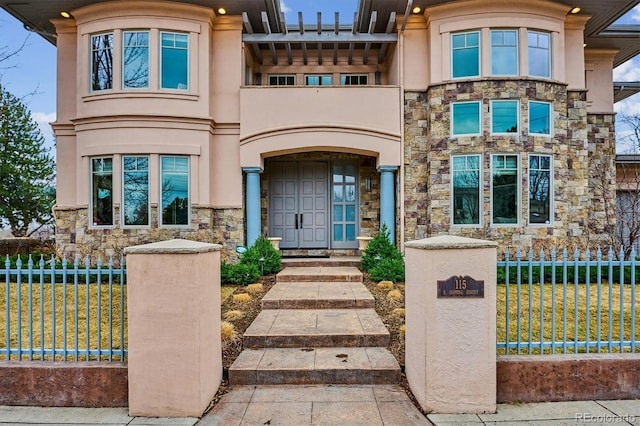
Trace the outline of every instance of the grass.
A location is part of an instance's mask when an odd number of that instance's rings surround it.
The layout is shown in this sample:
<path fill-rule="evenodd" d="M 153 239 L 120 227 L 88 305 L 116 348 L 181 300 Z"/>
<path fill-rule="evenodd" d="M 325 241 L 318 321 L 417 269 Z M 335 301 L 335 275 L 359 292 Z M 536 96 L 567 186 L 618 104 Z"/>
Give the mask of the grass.
<path fill-rule="evenodd" d="M 238 287 L 239 286 L 232 285 L 234 286 L 228 285 L 222 285 L 221 288 L 221 303 L 223 303 L 227 298 L 233 294 Z"/>
<path fill-rule="evenodd" d="M 90 284 L 87 296 L 87 287 L 84 283 L 77 286 L 77 296 L 73 285 L 55 284 L 55 294 L 50 283 L 31 285 L 31 292 L 27 283 L 21 284 L 11 283 L 9 292 L 10 318 L 9 336 L 12 349 L 17 347 L 19 329 L 22 348 L 33 347 L 37 352 L 42 348 L 52 348 L 55 339 L 55 349 L 66 351 L 77 347 L 81 351 L 114 348 L 127 347 L 126 300 L 126 286 L 113 285 L 110 293 L 108 284 Z M 0 284 L 0 348 L 7 348 L 7 332 L 5 328 L 7 311 L 6 284 Z M 32 359 L 42 360 L 41 353 L 36 353 Z M 59 354 L 54 359 L 64 361 L 65 355 Z M 29 321 L 30 304 L 33 312 L 32 322 Z M 87 360 L 87 354 L 78 356 L 78 360 Z M 67 355 L 65 360 L 76 360 L 73 356 Z M 98 355 L 89 355 L 90 360 L 96 360 Z M 110 330 L 109 326 L 110 312 L 113 326 Z M 44 359 L 51 360 L 51 355 L 45 354 Z M 121 296 L 125 308 L 121 311 Z M 100 359 L 109 359 L 104 354 Z M 66 335 L 63 325 L 66 321 Z M 17 355 L 13 355 L 11 359 L 17 359 Z M 113 360 L 121 360 L 117 355 Z M 98 311 L 101 319 L 98 324 Z M 29 359 L 24 354 L 22 359 Z M 77 326 L 75 319 L 77 311 Z M 98 342 L 98 332 L 101 336 Z M 76 342 L 76 329 L 78 337 Z"/>
<path fill-rule="evenodd" d="M 599 352 L 620 352 L 620 347 L 615 347 L 615 341 L 630 340 L 632 323 L 631 312 L 632 300 L 631 287 L 628 283 L 621 294 L 619 284 L 613 284 L 610 292 L 608 284 L 603 283 L 599 292 L 597 284 L 583 285 L 566 284 L 566 288 L 561 284 L 552 285 L 522 284 L 519 290 L 515 284 L 509 284 L 509 342 L 518 341 L 518 331 L 521 339 L 539 343 L 533 346 L 521 345 L 520 353 L 564 353 L 562 348 L 540 347 L 539 341 L 542 335 L 544 341 L 561 341 L 565 335 L 568 343 L 567 353 L 587 352 L 586 341 L 607 340 L 614 340 L 612 348 L 602 348 Z M 507 335 L 506 320 L 506 301 L 507 293 L 505 285 L 498 285 L 497 292 L 497 341 L 504 342 Z M 640 334 L 640 288 L 635 295 L 635 340 Z M 597 346 L 589 346 L 589 352 L 598 352 Z M 623 305 L 625 315 L 621 323 L 621 301 Z M 516 347 L 508 350 L 509 354 L 519 353 Z M 519 311 L 517 304 L 519 292 L 521 302 Z M 498 354 L 508 353 L 505 349 L 499 349 Z M 575 341 L 580 342 L 577 351 L 574 344 Z M 635 351 L 640 352 L 640 344 Z M 600 298 L 600 308 L 597 307 Z M 521 324 L 518 330 L 518 320 Z M 622 351 L 630 352 L 628 348 Z"/>

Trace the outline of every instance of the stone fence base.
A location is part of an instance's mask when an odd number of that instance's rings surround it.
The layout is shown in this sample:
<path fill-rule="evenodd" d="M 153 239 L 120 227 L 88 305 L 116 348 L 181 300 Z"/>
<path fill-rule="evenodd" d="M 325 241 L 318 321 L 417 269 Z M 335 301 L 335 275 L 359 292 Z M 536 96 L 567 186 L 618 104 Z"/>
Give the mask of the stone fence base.
<path fill-rule="evenodd" d="M 126 407 L 128 403 L 128 385 L 127 364 L 114 362 L 91 363 L 81 362 L 75 363 L 27 361 L 0 361 L 0 405 L 42 406 L 51 407 Z"/>
<path fill-rule="evenodd" d="M 640 399 L 640 353 L 630 354 L 602 354 L 499 356 L 497 362 L 497 400 L 502 403 L 515 402 L 535 402 L 593 400 Z"/>
<path fill-rule="evenodd" d="M 497 399 L 499 403 L 586 400 L 640 399 L 640 354 L 594 354 L 590 355 L 500 356 L 497 363 Z M 0 405 L 100 407 L 127 407 L 128 399 L 127 363 L 107 363 L 15 362 L 0 361 Z"/>

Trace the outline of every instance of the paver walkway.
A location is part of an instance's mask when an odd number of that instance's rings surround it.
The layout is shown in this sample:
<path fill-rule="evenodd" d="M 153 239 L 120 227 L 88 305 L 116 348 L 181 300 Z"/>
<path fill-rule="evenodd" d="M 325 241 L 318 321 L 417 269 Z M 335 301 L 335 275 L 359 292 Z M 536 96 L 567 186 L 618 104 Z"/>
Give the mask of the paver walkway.
<path fill-rule="evenodd" d="M 373 308 L 374 298 L 362 283 L 362 274 L 357 268 L 349 266 L 311 266 L 286 267 L 278 274 L 276 283 L 262 301 L 262 311 L 244 333 L 243 344 L 245 348 L 229 370 L 229 379 L 232 389 L 199 424 L 252 425 L 272 424 L 305 425 L 315 424 L 366 425 L 426 425 L 430 424 L 412 403 L 400 385 L 400 369 L 396 360 L 386 347 L 389 342 L 389 333 Z"/>

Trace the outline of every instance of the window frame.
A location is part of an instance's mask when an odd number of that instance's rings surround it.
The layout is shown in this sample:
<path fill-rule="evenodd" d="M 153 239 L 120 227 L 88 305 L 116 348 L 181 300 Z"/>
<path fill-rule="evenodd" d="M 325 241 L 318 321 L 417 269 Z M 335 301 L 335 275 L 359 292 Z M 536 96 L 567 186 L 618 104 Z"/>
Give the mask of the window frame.
<path fill-rule="evenodd" d="M 520 100 L 516 99 L 491 99 L 490 102 L 490 134 L 493 135 L 513 136 L 517 136 L 520 134 L 521 122 L 521 117 Z M 515 132 L 494 132 L 494 105 L 500 103 L 506 104 L 509 103 L 515 103 L 516 119 L 516 128 Z"/>
<path fill-rule="evenodd" d="M 333 75 L 329 74 L 305 74 L 304 77 L 304 85 L 307 86 L 312 87 L 329 86 L 333 85 Z M 319 84 L 309 84 L 309 78 L 315 78 L 316 76 L 319 80 Z M 326 78 L 330 79 L 329 80 L 329 84 L 323 84 L 323 79 L 325 79 Z"/>
<path fill-rule="evenodd" d="M 151 189 L 151 160 L 150 155 L 144 154 L 137 155 L 133 154 L 123 155 L 121 157 L 121 204 L 120 213 L 121 217 L 120 219 L 122 228 L 151 228 L 151 205 L 150 201 Z M 147 185 L 146 189 L 147 193 L 147 224 L 139 225 L 128 225 L 126 222 L 126 204 L 125 200 L 126 192 L 126 184 L 125 173 L 130 172 L 139 172 L 139 170 L 135 170 L 129 171 L 125 170 L 125 158 L 147 158 Z"/>
<path fill-rule="evenodd" d="M 186 155 L 176 155 L 169 154 L 165 155 L 159 155 L 159 164 L 158 171 L 159 185 L 158 222 L 158 228 L 190 228 L 191 226 L 192 210 L 191 205 L 192 201 L 191 186 L 191 176 L 192 172 L 191 167 L 192 162 L 190 156 Z M 163 193 L 163 180 L 164 170 L 162 164 L 164 158 L 183 158 L 187 159 L 187 224 L 165 224 L 163 214 L 164 207 L 163 206 L 164 202 Z"/>
<path fill-rule="evenodd" d="M 89 212 L 88 216 L 89 228 L 94 229 L 110 229 L 115 227 L 114 200 L 113 194 L 114 190 L 114 164 L 115 166 L 114 156 L 97 156 L 93 157 L 89 157 Z M 111 224 L 100 225 L 94 221 L 96 208 L 94 201 L 95 201 L 94 192 L 94 160 L 110 160 L 111 162 L 111 216 Z"/>
<path fill-rule="evenodd" d="M 490 58 L 491 76 L 505 76 L 512 77 L 520 75 L 520 70 L 519 61 L 520 57 L 519 36 L 519 30 L 515 28 L 490 28 Z M 496 57 L 494 48 L 499 47 L 505 48 L 508 47 L 513 47 L 515 50 L 515 73 L 510 73 L 494 72 L 494 57 Z M 493 40 L 493 35 L 498 32 L 503 34 L 507 32 L 515 33 L 515 46 L 507 45 L 502 44 L 494 47 Z"/>
<path fill-rule="evenodd" d="M 532 226 L 547 227 L 552 227 L 554 220 L 554 158 L 552 154 L 529 154 L 527 172 L 528 177 L 527 182 L 528 195 L 527 199 L 528 203 L 528 224 Z M 531 169 L 531 161 L 532 157 L 546 158 L 549 159 L 549 169 L 546 170 L 539 167 L 534 170 L 541 171 L 547 171 L 549 175 L 548 202 L 549 216 L 548 222 L 543 223 L 531 221 L 531 171 L 535 169 Z"/>
<path fill-rule="evenodd" d="M 528 68 L 527 72 L 528 76 L 538 78 L 548 79 L 552 79 L 553 75 L 553 54 L 552 50 L 553 44 L 553 37 L 551 32 L 539 30 L 531 29 L 527 29 L 527 48 Z M 541 75 L 532 73 L 532 58 L 531 49 L 544 49 L 537 46 L 532 46 L 529 41 L 529 34 L 542 35 L 547 36 L 549 45 L 546 56 L 547 62 L 547 75 Z"/>
<path fill-rule="evenodd" d="M 461 137 L 472 136 L 481 136 L 483 131 L 482 124 L 482 101 L 461 101 L 459 102 L 451 102 L 450 115 L 450 134 L 452 138 Z M 457 105 L 467 105 L 472 104 L 476 104 L 478 107 L 478 133 L 455 133 L 455 110 Z"/>
<path fill-rule="evenodd" d="M 483 203 L 483 175 L 482 166 L 483 158 L 482 154 L 454 154 L 450 156 L 451 172 L 451 184 L 450 195 L 451 193 L 450 207 L 451 211 L 450 216 L 450 220 L 451 226 L 460 227 L 475 228 L 483 226 L 483 214 L 484 210 Z M 478 160 L 478 167 L 477 171 L 478 175 L 478 223 L 456 223 L 455 206 L 455 199 L 456 195 L 455 186 L 455 176 L 456 170 L 454 166 L 455 163 L 454 158 L 468 158 L 471 157 L 476 157 Z M 474 170 L 466 168 L 464 171 L 474 171 Z M 464 162 L 468 164 L 468 160 Z"/>
<path fill-rule="evenodd" d="M 190 34 L 187 32 L 167 30 L 160 30 L 158 38 L 159 60 L 158 81 L 159 90 L 166 90 L 182 92 L 188 92 L 191 90 L 190 71 L 191 45 Z M 164 62 L 164 51 L 165 47 L 162 41 L 164 34 L 170 34 L 174 36 L 174 46 L 166 48 L 186 50 L 187 54 L 186 55 L 186 88 L 164 87 L 163 83 L 164 77 L 164 72 L 163 68 Z M 186 36 L 187 41 L 187 45 L 186 49 L 175 47 L 175 35 Z"/>
<path fill-rule="evenodd" d="M 151 72 L 150 56 L 151 42 L 151 34 L 150 30 L 139 30 L 127 29 L 122 31 L 122 38 L 121 53 L 122 57 L 121 64 L 122 69 L 121 74 L 121 84 L 122 90 L 150 90 Z M 126 53 L 127 49 L 138 49 L 142 47 L 137 45 L 131 47 L 126 45 L 126 38 L 127 34 L 142 34 L 143 32 L 147 35 L 146 57 L 147 73 L 147 79 L 146 86 L 134 87 L 126 86 Z"/>
<path fill-rule="evenodd" d="M 451 79 L 456 80 L 474 78 L 479 78 L 482 74 L 482 53 L 481 49 L 482 43 L 481 30 L 469 30 L 467 31 L 463 31 L 451 33 L 450 38 L 450 59 L 451 75 Z M 467 36 L 471 34 L 477 34 L 478 40 L 478 45 L 474 47 L 477 49 L 477 74 L 470 75 L 456 76 L 455 69 L 455 60 L 454 50 L 468 49 L 471 48 L 466 45 L 467 41 Z M 465 35 L 465 47 L 461 48 L 454 48 L 454 36 Z"/>
<path fill-rule="evenodd" d="M 553 122 L 553 110 L 552 103 L 546 101 L 528 100 L 528 126 L 527 130 L 529 135 L 532 135 L 546 137 L 551 137 L 554 131 Z M 532 119 L 531 115 L 532 107 L 531 109 L 532 104 L 546 105 L 548 110 L 548 133 L 541 133 L 532 131 L 531 127 Z"/>
<path fill-rule="evenodd" d="M 102 93 L 106 91 L 112 91 L 114 88 L 114 70 L 115 40 L 115 36 L 114 31 L 105 31 L 92 34 L 89 37 L 89 60 L 90 64 L 89 69 L 89 93 Z M 94 52 L 99 51 L 94 49 L 94 38 L 101 37 L 111 36 L 111 45 L 110 49 L 98 49 L 101 50 L 111 50 L 111 60 L 110 83 L 109 87 L 103 88 L 94 88 L 94 75 L 96 74 L 96 70 L 94 70 L 94 65 L 97 63 L 94 60 Z"/>
<path fill-rule="evenodd" d="M 268 86 L 279 87 L 285 87 L 296 86 L 297 84 L 297 79 L 295 74 L 269 74 L 267 80 L 267 84 Z M 278 79 L 279 78 L 289 78 L 290 76 L 293 80 L 293 84 L 271 84 L 271 79 L 274 78 Z"/>
<path fill-rule="evenodd" d="M 365 86 L 369 85 L 369 75 L 367 74 L 341 74 L 340 77 L 340 85 L 343 86 Z M 354 84 L 354 83 L 347 83 L 348 79 L 349 80 L 354 78 L 357 78 L 358 82 Z M 361 83 L 359 79 L 366 78 L 365 83 Z"/>
<path fill-rule="evenodd" d="M 516 153 L 493 153 L 490 158 L 490 222 L 492 227 L 516 227 L 521 226 L 522 192 L 522 185 L 521 181 L 522 167 L 520 154 Z M 516 157 L 516 181 L 515 185 L 516 189 L 516 204 L 515 208 L 516 214 L 515 218 L 517 222 L 513 223 L 495 222 L 494 219 L 494 206 L 495 202 L 494 183 L 495 161 L 496 157 L 504 157 L 506 161 L 507 157 Z M 502 169 L 506 171 L 510 169 Z"/>

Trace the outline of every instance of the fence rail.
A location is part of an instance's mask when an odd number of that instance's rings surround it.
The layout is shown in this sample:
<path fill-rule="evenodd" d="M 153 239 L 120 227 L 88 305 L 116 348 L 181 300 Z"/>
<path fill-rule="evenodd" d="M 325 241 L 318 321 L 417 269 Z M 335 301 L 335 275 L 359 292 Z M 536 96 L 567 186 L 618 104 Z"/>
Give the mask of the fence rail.
<path fill-rule="evenodd" d="M 105 266 L 100 258 L 93 267 L 88 256 L 82 263 L 77 255 L 71 263 L 64 259 L 57 264 L 53 256 L 47 260 L 42 256 L 35 260 L 30 255 L 25 263 L 19 256 L 14 262 L 7 255 L 4 264 L 4 269 L 0 269 L 0 277 L 4 277 L 4 286 L 0 280 L 0 324 L 4 317 L 4 328 L 0 330 L 0 359 L 11 360 L 87 361 L 94 360 L 123 361 L 127 356 L 126 303 L 126 270 L 123 257 L 116 268 L 111 257 Z"/>
<path fill-rule="evenodd" d="M 588 250 L 583 255 L 576 249 L 571 259 L 565 249 L 559 254 L 553 248 L 548 257 L 542 249 L 536 258 L 531 250 L 524 259 L 521 250 L 516 251 L 514 260 L 507 249 L 504 260 L 498 262 L 498 337 L 497 348 L 499 354 L 604 353 L 640 352 L 637 319 L 640 314 L 640 296 L 637 290 L 640 273 L 640 264 L 633 249 L 628 260 L 624 260 L 624 254 L 621 250 L 616 260 L 611 248 L 605 258 L 600 248 L 594 253 Z"/>

